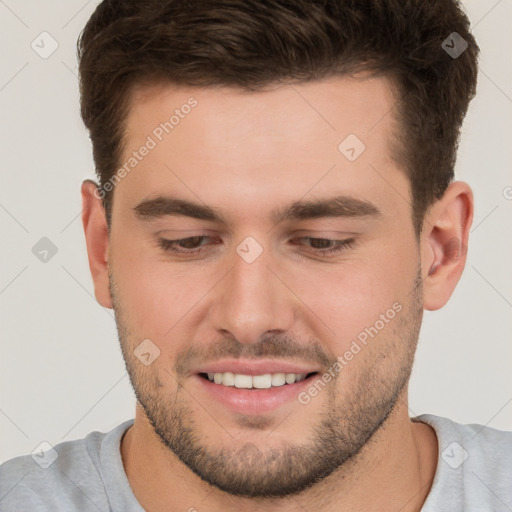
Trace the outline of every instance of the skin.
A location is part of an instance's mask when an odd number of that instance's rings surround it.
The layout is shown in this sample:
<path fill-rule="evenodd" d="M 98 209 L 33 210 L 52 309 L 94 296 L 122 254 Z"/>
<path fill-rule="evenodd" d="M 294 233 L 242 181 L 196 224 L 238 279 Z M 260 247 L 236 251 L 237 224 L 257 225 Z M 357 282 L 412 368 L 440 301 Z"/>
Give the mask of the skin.
<path fill-rule="evenodd" d="M 123 355 L 138 400 L 134 425 L 120 443 L 123 462 L 133 492 L 145 510 L 220 510 L 271 511 L 420 510 L 430 489 L 437 466 L 438 444 L 432 427 L 409 420 L 407 389 L 423 310 L 438 310 L 448 301 L 462 273 L 473 210 L 473 196 L 467 183 L 453 182 L 427 213 L 419 241 L 413 228 L 410 183 L 405 173 L 393 159 L 390 145 L 396 124 L 391 112 L 395 99 L 388 79 L 361 76 L 274 87 L 254 94 L 226 88 L 191 88 L 160 85 L 134 91 L 127 121 L 125 158 L 144 143 L 148 134 L 193 95 L 199 104 L 115 187 L 110 234 L 94 182 L 82 183 L 83 222 L 96 297 L 101 306 L 114 309 Z M 193 369 L 226 353 L 234 357 L 275 359 L 317 365 L 321 374 L 350 348 L 351 342 L 397 302 L 403 308 L 307 405 L 293 399 L 267 414 L 239 415 L 213 400 L 199 383 Z M 380 210 L 380 216 L 346 216 L 272 222 L 270 212 L 299 200 L 324 198 L 342 194 L 370 202 Z M 133 210 L 141 201 L 164 194 L 207 205 L 222 212 L 225 223 L 175 216 L 140 220 Z M 199 254 L 179 257 L 158 247 L 158 237 L 174 239 L 208 235 Z M 306 240 L 290 243 L 301 236 L 355 241 L 338 254 L 325 256 Z M 352 163 L 338 151 L 338 145 L 351 132 L 365 143 L 366 150 Z M 150 339 L 160 350 L 159 357 L 146 367 L 132 353 L 143 339 Z M 255 238 L 264 252 L 251 264 L 243 260 L 235 249 L 248 236 Z M 307 479 L 323 474 L 315 484 Z"/>

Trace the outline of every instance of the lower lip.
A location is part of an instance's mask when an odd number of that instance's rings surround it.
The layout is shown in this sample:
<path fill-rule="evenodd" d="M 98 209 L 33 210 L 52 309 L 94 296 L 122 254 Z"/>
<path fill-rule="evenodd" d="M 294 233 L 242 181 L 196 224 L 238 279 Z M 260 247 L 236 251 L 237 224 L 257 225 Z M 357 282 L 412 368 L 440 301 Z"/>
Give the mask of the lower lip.
<path fill-rule="evenodd" d="M 291 384 L 265 389 L 241 389 L 231 386 L 225 386 L 221 384 L 217 384 L 198 375 L 194 376 L 199 380 L 199 384 L 218 402 L 222 404 L 232 411 L 241 414 L 257 415 L 275 410 L 280 406 L 294 400 L 298 401 L 298 395 L 306 388 L 310 385 L 312 379 L 316 378 L 316 373 L 302 381 Z"/>

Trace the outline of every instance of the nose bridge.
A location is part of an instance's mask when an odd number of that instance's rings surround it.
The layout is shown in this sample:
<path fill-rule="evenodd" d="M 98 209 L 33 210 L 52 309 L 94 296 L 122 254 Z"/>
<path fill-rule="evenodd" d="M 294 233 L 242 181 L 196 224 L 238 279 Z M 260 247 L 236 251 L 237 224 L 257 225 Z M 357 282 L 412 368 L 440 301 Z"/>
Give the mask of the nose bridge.
<path fill-rule="evenodd" d="M 293 321 L 293 304 L 285 286 L 280 282 L 268 267 L 272 265 L 271 256 L 264 251 L 253 261 L 249 258 L 244 258 L 243 249 L 248 247 L 241 244 L 232 260 L 232 267 L 223 280 L 223 284 L 219 289 L 214 301 L 212 318 L 216 329 L 228 331 L 241 343 L 256 343 L 266 331 L 281 330 L 285 331 L 290 329 Z"/>

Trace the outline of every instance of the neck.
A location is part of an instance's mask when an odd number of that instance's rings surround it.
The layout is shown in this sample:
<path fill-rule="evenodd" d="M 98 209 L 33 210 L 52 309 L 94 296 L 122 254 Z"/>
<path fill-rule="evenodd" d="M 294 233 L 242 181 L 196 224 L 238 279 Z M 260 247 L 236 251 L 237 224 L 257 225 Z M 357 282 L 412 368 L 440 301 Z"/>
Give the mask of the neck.
<path fill-rule="evenodd" d="M 249 512 L 261 510 L 263 504 L 268 512 L 314 510 L 318 512 L 360 510 L 385 512 L 390 511 L 412 512 L 420 511 L 430 490 L 436 469 L 438 453 L 437 439 L 434 430 L 426 424 L 411 422 L 408 414 L 407 401 L 407 389 L 386 421 L 359 453 L 328 477 L 299 495 L 273 499 L 255 499 L 232 496 L 204 482 L 191 471 L 160 441 L 141 408 L 137 407 L 134 425 L 127 432 L 121 441 L 121 453 L 125 470 L 135 496 L 144 509 L 150 512 L 174 510 L 223 510 L 227 512 L 242 510 Z"/>

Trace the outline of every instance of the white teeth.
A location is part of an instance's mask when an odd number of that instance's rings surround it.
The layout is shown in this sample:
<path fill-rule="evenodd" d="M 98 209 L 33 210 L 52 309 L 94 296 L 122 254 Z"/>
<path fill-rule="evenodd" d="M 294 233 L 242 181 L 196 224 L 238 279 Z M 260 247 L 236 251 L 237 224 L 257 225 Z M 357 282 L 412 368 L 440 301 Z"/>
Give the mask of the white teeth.
<path fill-rule="evenodd" d="M 271 387 L 271 374 L 264 374 L 266 375 L 253 376 L 252 379 L 252 387 L 259 389 L 267 389 Z"/>
<path fill-rule="evenodd" d="M 296 381 L 295 380 L 296 375 L 291 373 L 285 375 L 285 380 L 287 384 L 292 384 Z"/>
<path fill-rule="evenodd" d="M 252 377 L 249 375 L 235 374 L 234 379 L 234 384 L 236 388 L 245 388 L 247 389 L 252 388 Z"/>
<path fill-rule="evenodd" d="M 282 386 L 286 384 L 291 384 L 304 380 L 307 374 L 282 373 L 266 374 L 253 376 L 242 374 L 235 374 L 231 372 L 216 372 L 207 374 L 210 381 L 226 386 L 235 387 L 241 389 L 265 389 Z"/>
<path fill-rule="evenodd" d="M 271 378 L 271 382 L 272 386 L 281 386 L 285 384 L 286 382 L 284 373 L 275 373 L 277 374 L 272 374 Z"/>
<path fill-rule="evenodd" d="M 235 386 L 235 376 L 233 373 L 229 372 L 226 372 L 220 375 L 222 375 L 222 384 L 225 386 Z"/>

